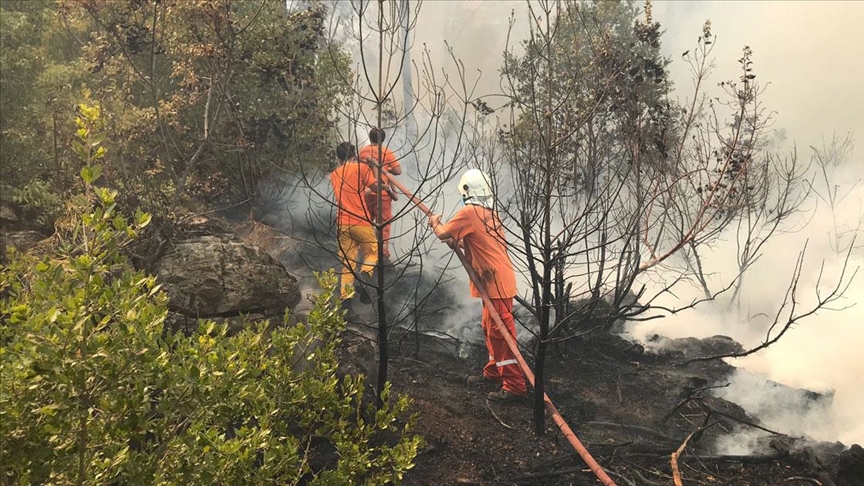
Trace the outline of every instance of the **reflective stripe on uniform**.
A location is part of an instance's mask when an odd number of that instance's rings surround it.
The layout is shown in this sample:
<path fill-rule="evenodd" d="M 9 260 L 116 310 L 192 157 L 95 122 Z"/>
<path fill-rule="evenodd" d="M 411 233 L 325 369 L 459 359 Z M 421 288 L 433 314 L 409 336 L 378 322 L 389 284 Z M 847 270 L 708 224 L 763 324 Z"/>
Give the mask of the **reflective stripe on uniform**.
<path fill-rule="evenodd" d="M 518 361 L 515 359 L 508 359 L 510 360 L 506 360 L 499 362 L 495 363 L 497 367 L 501 367 L 509 365 L 518 364 Z"/>

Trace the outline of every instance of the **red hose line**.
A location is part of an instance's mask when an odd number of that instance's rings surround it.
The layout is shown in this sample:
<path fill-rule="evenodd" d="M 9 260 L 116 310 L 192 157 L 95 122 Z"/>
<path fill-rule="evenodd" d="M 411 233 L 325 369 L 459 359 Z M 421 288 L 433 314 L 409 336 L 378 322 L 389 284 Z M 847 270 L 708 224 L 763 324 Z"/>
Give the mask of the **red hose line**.
<path fill-rule="evenodd" d="M 464 254 L 459 247 L 453 249 L 478 291 L 482 300 L 511 351 L 517 359 L 519 365 L 526 377 L 533 387 L 535 382 L 535 376 L 520 352 L 516 342 L 492 304 L 491 300 L 476 274 L 467 262 Z M 560 414 L 548 395 L 545 392 L 543 397 L 545 406 L 562 433 L 583 460 L 604 486 L 616 486 L 614 482 L 594 459 Z M 433 214 L 431 210 L 400 183 L 392 177 L 388 177 L 389 183 L 405 195 L 414 205 L 428 216 Z"/>

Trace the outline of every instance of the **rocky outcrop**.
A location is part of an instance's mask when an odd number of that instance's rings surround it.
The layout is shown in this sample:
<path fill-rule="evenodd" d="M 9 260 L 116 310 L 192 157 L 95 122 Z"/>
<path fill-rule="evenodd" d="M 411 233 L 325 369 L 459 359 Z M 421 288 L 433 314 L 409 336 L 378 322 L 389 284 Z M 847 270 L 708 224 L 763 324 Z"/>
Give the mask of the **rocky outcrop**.
<path fill-rule="evenodd" d="M 849 449 L 840 453 L 835 467 L 833 475 L 837 485 L 859 485 L 864 484 L 864 448 L 857 444 L 853 444 Z"/>
<path fill-rule="evenodd" d="M 290 315 L 289 324 L 295 324 L 299 322 L 307 322 L 310 313 L 314 306 L 315 298 L 320 293 L 320 288 L 315 277 L 309 270 L 309 265 L 299 254 L 300 240 L 293 238 L 270 226 L 259 222 L 252 221 L 240 225 L 234 230 L 234 234 L 244 242 L 262 250 L 278 261 L 285 262 L 294 271 L 293 275 L 300 275 L 298 285 L 301 298 L 294 307 Z"/>
<path fill-rule="evenodd" d="M 296 280 L 288 274 L 284 266 L 262 250 L 239 241 L 228 235 L 196 235 L 175 241 L 156 264 L 154 273 L 169 296 L 169 308 L 173 311 L 189 317 L 229 317 L 244 314 L 259 314 L 280 317 L 286 308 L 295 306 L 301 299 Z"/>
<path fill-rule="evenodd" d="M 14 229 L 10 227 L 17 225 L 20 222 L 13 208 L 5 204 L 0 204 L 0 225 L 5 229 Z"/>
<path fill-rule="evenodd" d="M 36 244 L 47 237 L 41 232 L 29 230 L 13 231 L 6 231 L 4 227 L 0 234 L 0 261 L 5 260 L 7 246 L 13 247 L 20 252 L 25 252 L 37 245 Z"/>
<path fill-rule="evenodd" d="M 23 231 L 0 232 L 0 242 L 2 242 L 3 247 L 7 246 L 11 246 L 22 252 L 24 252 L 32 248 L 40 241 L 47 237 L 41 232 L 30 230 L 22 230 Z"/>

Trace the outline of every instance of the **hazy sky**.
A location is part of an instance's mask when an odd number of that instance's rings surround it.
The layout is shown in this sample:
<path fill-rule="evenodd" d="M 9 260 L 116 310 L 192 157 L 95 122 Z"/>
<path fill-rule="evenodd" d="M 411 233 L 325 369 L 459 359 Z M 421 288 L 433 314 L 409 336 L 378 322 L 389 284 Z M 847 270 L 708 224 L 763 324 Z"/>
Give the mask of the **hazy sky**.
<path fill-rule="evenodd" d="M 672 59 L 671 74 L 681 98 L 692 92 L 687 66 L 680 59 L 680 53 L 693 48 L 705 20 L 710 18 L 717 40 L 715 47 L 717 81 L 738 78 L 737 62 L 744 44 L 752 47 L 755 72 L 761 82 L 772 83 L 765 95 L 765 103 L 777 113 L 776 128 L 786 128 L 788 136 L 806 147 L 816 142 L 824 132 L 855 132 L 857 140 L 856 158 L 863 171 L 864 135 L 864 2 L 794 1 L 654 1 L 653 16 L 664 27 L 663 52 Z M 497 89 L 501 52 L 505 49 L 510 12 L 516 12 L 516 17 L 511 44 L 517 45 L 527 31 L 525 1 L 485 0 L 468 1 L 428 0 L 423 3 L 416 35 L 416 48 L 426 45 L 439 65 L 447 67 L 444 40 L 448 41 L 465 64 L 468 73 L 484 72 L 480 91 L 493 92 Z"/>

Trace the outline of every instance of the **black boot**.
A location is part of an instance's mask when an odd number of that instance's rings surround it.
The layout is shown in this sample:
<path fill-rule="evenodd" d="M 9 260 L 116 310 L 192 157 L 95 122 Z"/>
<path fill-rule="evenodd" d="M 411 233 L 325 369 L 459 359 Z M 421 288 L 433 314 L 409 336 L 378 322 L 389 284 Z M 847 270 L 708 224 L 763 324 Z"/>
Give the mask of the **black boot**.
<path fill-rule="evenodd" d="M 355 284 L 355 292 L 361 302 L 365 304 L 369 304 L 372 303 L 373 296 L 376 295 L 378 286 L 378 273 L 381 270 L 377 264 L 370 275 L 363 272 L 358 272 Z"/>
<path fill-rule="evenodd" d="M 355 285 L 355 293 L 363 304 L 371 304 L 371 297 L 369 293 L 365 284 L 358 281 Z"/>

